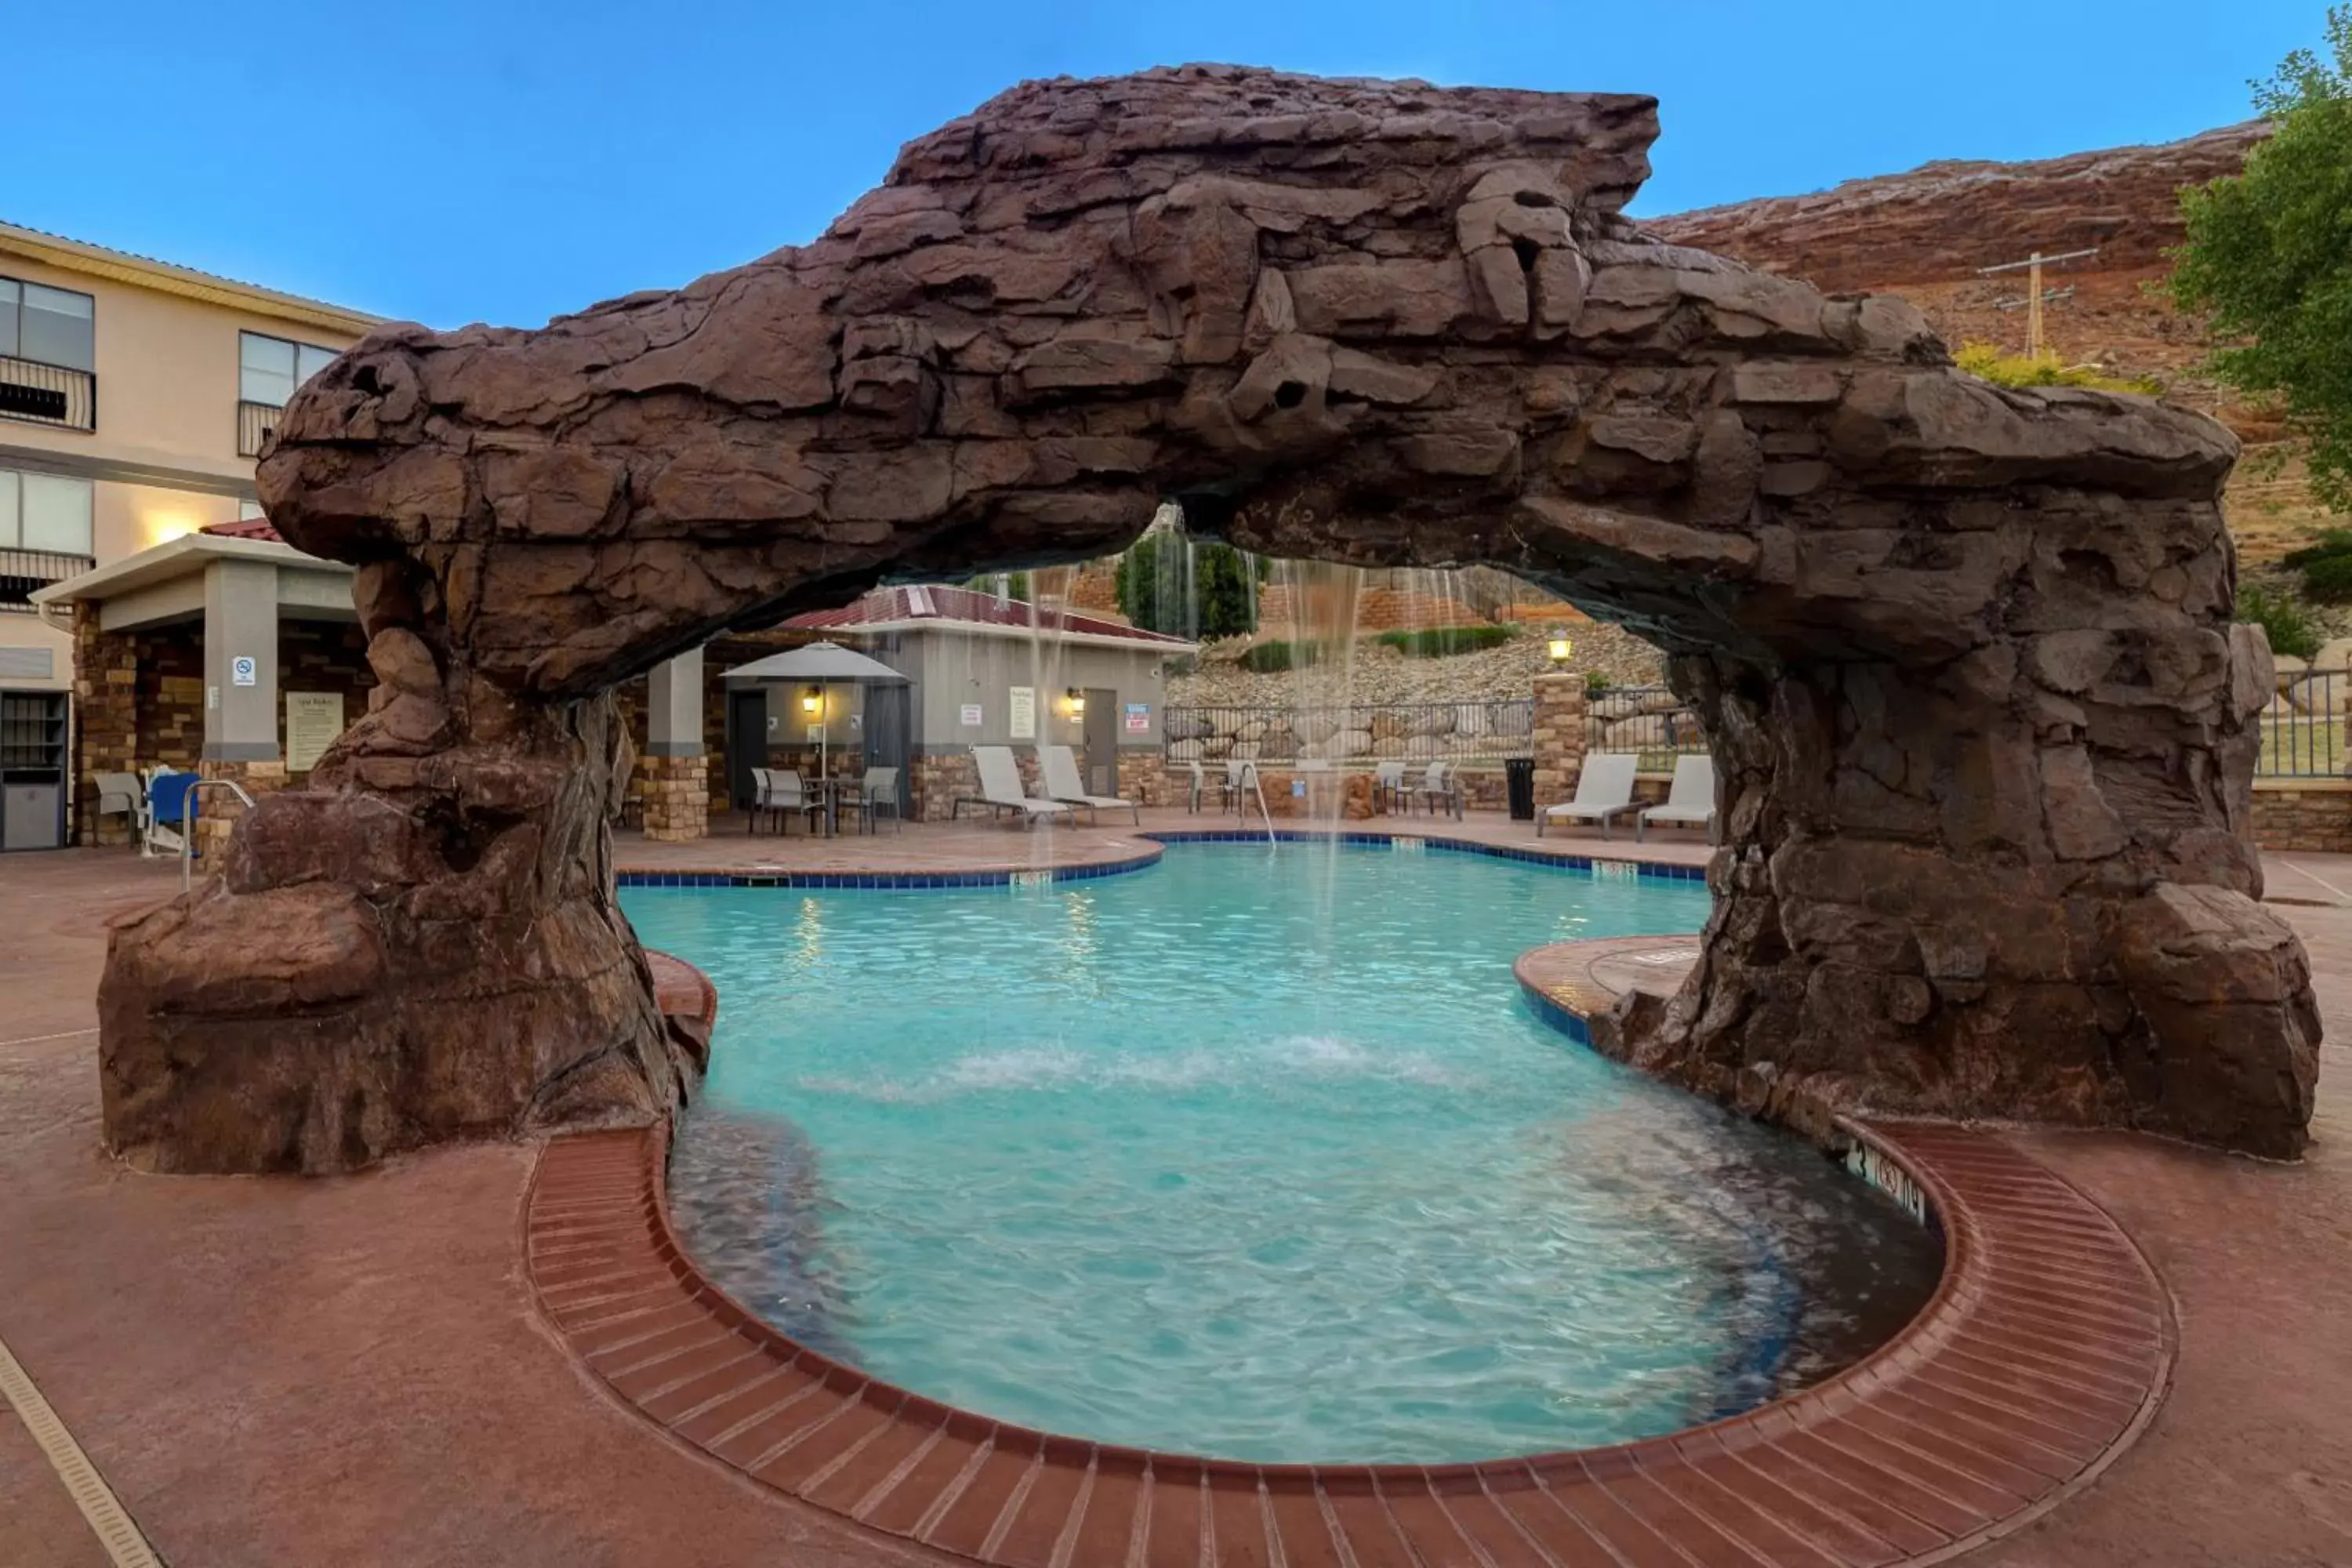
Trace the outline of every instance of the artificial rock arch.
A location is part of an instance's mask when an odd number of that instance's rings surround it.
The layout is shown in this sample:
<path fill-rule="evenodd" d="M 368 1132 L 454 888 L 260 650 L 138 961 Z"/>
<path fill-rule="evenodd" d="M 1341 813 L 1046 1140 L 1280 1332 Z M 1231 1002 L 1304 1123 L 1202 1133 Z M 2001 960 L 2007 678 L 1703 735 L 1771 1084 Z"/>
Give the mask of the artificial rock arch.
<path fill-rule="evenodd" d="M 2260 637 L 2229 624 L 2234 565 L 2217 502 L 2235 447 L 2208 420 L 2129 396 L 1996 389 L 1958 374 L 1915 310 L 1892 299 L 1843 298 L 1646 238 L 1620 212 L 1646 173 L 1654 102 L 1186 68 L 1102 81 L 1029 83 L 905 149 L 887 179 L 815 241 L 671 292 L 629 296 L 532 331 L 383 329 L 297 395 L 259 470 L 268 514 L 302 548 L 354 563 L 378 696 L 300 790 L 269 797 L 239 825 L 215 882 L 118 932 L 102 992 L 104 1106 L 111 1145 L 162 1169 L 339 1169 L 442 1138 L 659 1116 L 685 1092 L 694 1048 L 663 1034 L 642 957 L 613 900 L 608 816 L 625 763 L 607 689 L 719 630 L 845 599 L 882 578 L 1068 561 L 1123 546 L 1171 495 L 1202 527 L 1263 552 L 1380 564 L 1500 564 L 1658 641 L 1717 748 L 1726 830 L 1704 960 L 1674 1004 L 1622 1013 L 1603 1034 L 1616 1048 L 1704 1090 L 1785 1115 L 1822 1104 L 2143 1127 L 2273 1154 L 2302 1146 L 2319 1031 L 2301 948 L 2264 910 L 2246 828 L 2256 713 L 2272 688 Z"/>

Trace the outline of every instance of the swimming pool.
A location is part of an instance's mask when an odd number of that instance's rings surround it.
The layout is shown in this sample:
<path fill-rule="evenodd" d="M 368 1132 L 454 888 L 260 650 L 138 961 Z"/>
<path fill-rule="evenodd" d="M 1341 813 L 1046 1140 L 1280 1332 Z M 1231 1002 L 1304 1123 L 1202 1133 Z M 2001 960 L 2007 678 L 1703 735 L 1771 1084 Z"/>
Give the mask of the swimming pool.
<path fill-rule="evenodd" d="M 1155 868 L 1045 887 L 895 892 L 628 888 L 622 901 L 644 941 L 703 966 L 723 999 L 705 1100 L 681 1128 L 671 1178 L 675 1220 L 709 1273 L 794 1338 L 919 1394 L 998 1418 L 1104 1441 L 1256 1460 L 1442 1462 L 1622 1441 L 1738 1410 L 1843 1363 L 1906 1321 L 1933 1288 L 1939 1253 L 1928 1233 L 1811 1150 L 1600 1058 L 1539 1023 L 1518 1000 L 1511 960 L 1546 940 L 1696 930 L 1708 905 L 1698 885 L 1379 847 L 1175 845 Z"/>

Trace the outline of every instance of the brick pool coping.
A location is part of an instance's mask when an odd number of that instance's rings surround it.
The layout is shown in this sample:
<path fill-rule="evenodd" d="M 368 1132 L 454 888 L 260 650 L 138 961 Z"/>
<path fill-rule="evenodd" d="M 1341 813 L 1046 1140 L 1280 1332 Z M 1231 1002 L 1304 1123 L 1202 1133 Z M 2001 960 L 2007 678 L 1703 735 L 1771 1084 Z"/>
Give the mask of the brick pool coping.
<path fill-rule="evenodd" d="M 1046 858 L 1038 863 L 926 868 L 796 869 L 769 862 L 677 868 L 625 865 L 614 872 L 620 888 L 701 888 L 739 887 L 807 889 L 902 890 L 1010 886 L 1097 879 L 1145 869 L 1160 861 L 1164 846 L 1202 843 L 1265 843 L 1266 829 L 1137 828 L 1122 836 L 1135 844 L 1133 852 L 1107 857 L 1091 850 L 1056 856 L 1049 844 Z M 1487 857 L 1555 868 L 1703 883 L 1705 867 L 1618 855 L 1591 855 L 1562 848 L 1503 843 L 1408 828 L 1276 828 L 1273 837 L 1283 843 L 1339 843 L 1394 847 L 1399 842 L 1433 851 Z"/>
<path fill-rule="evenodd" d="M 1942 1562 L 2027 1524 L 2095 1479 L 2150 1420 L 2168 1381 L 2178 1339 L 2168 1300 L 2140 1253 L 2100 1208 L 1996 1135 L 1946 1124 L 1850 1120 L 1843 1127 L 1874 1155 L 1881 1184 L 1913 1184 L 1946 1237 L 1945 1272 L 1930 1301 L 1900 1334 L 1853 1367 L 1794 1395 L 1698 1428 L 1609 1447 L 1456 1465 L 1261 1465 L 1157 1453 L 1039 1432 L 938 1404 L 833 1361 L 771 1328 L 704 1276 L 670 1226 L 666 1194 L 667 1128 L 584 1133 L 551 1142 L 539 1158 L 526 1203 L 526 1268 L 540 1313 L 612 1394 L 672 1437 L 764 1485 L 883 1532 L 980 1563 L 1033 1568 L 1580 1568 L 1583 1564 L 1881 1564 Z M 714 1019 L 717 993 L 689 964 L 660 955 L 663 1005 Z M 1528 989 L 1554 1010 L 1579 1017 L 1601 997 Z"/>

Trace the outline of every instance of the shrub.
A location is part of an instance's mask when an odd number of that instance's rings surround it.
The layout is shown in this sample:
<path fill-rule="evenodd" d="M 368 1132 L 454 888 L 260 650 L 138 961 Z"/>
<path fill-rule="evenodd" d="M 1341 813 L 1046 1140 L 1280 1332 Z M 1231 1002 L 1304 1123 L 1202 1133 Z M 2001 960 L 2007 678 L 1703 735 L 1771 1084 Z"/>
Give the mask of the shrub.
<path fill-rule="evenodd" d="M 1115 578 L 1118 608 L 1139 627 L 1169 635 L 1212 639 L 1245 634 L 1255 629 L 1258 589 L 1264 573 L 1255 559 L 1224 543 L 1197 543 L 1175 534 L 1157 533 L 1138 541 L 1122 557 Z M 1188 551 L 1191 593 L 1185 592 Z"/>
<path fill-rule="evenodd" d="M 1277 673 L 1299 668 L 1307 668 L 1321 662 L 1325 651 L 1320 644 L 1308 640 L 1288 641 L 1276 640 L 1260 644 L 1245 651 L 1237 662 L 1241 668 L 1255 673 Z"/>
<path fill-rule="evenodd" d="M 2013 387 L 2058 386 L 2078 387 L 2154 395 L 2164 390 L 2161 383 L 2150 377 L 2117 378 L 2088 366 L 2065 366 L 2053 353 L 2036 358 L 2021 355 L 2004 355 L 1995 345 L 1979 342 L 1965 342 L 1954 358 L 1962 371 L 1996 384 Z"/>
<path fill-rule="evenodd" d="M 1508 642 L 1515 634 L 1510 627 L 1486 626 L 1472 626 L 1411 631 L 1397 630 L 1380 634 L 1376 640 L 1383 646 L 1397 648 L 1408 658 L 1439 658 L 1486 650 Z"/>
<path fill-rule="evenodd" d="M 2306 596 L 2322 603 L 2337 604 L 2352 602 L 2352 552 L 2325 556 L 2307 564 L 2301 571 Z"/>
<path fill-rule="evenodd" d="M 2273 653 L 2307 659 L 2316 655 L 2323 640 L 2309 616 L 2292 598 L 2252 584 L 2241 586 L 2236 602 L 2236 619 L 2263 627 Z M 2338 557 L 2330 559 L 2352 568 L 2352 557 Z"/>
<path fill-rule="evenodd" d="M 2333 528 L 2323 531 L 2315 542 L 2286 554 L 2282 563 L 2300 573 L 2305 596 L 2323 603 L 2341 603 L 2352 599 L 2352 531 Z"/>
<path fill-rule="evenodd" d="M 1586 672 L 1585 681 L 1588 697 L 1598 697 L 1612 689 L 1613 684 L 1610 676 L 1604 671 L 1595 669 Z"/>
<path fill-rule="evenodd" d="M 2330 557 L 2352 554 L 2352 531 L 2341 529 L 2324 530 L 2315 543 L 2290 552 L 2283 557 L 2283 564 L 2292 568 L 2301 569 Z"/>

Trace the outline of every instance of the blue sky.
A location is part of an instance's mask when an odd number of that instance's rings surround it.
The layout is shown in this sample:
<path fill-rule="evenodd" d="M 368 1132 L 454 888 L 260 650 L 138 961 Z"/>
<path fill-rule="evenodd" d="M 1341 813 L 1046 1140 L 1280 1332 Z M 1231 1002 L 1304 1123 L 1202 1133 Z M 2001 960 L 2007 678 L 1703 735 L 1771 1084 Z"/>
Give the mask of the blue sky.
<path fill-rule="evenodd" d="M 1940 157 L 2026 158 L 2179 136 L 2248 117 L 2247 81 L 2319 35 L 2325 0 L 2084 0 L 2059 5 L 1537 0 L 1127 0 L 1123 3 L 839 3 L 376 0 L 374 4 L 113 0 L 106 5 L 6 5 L 9 133 L 0 139 L 0 218 L 443 327 L 477 320 L 521 324 L 637 288 L 667 287 L 812 236 L 885 172 L 898 146 L 1024 77 L 1111 73 L 1199 59 L 1539 89 L 1640 90 L 1660 96 L 1664 130 L 1637 214 L 1804 191 Z"/>

